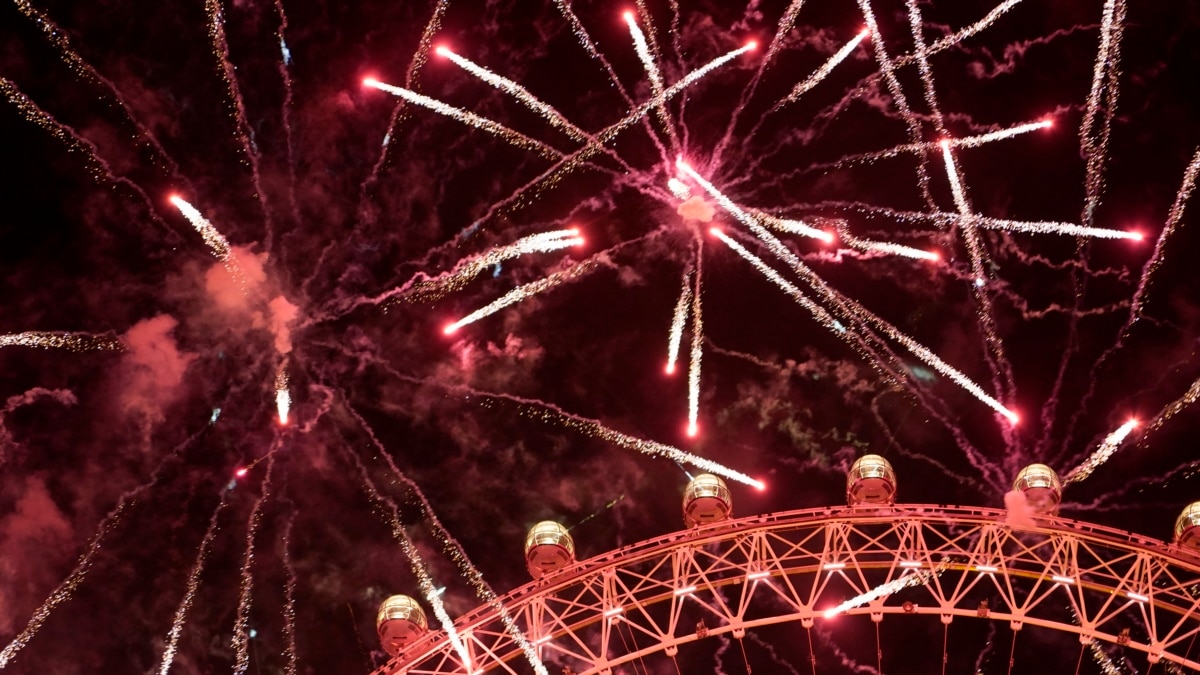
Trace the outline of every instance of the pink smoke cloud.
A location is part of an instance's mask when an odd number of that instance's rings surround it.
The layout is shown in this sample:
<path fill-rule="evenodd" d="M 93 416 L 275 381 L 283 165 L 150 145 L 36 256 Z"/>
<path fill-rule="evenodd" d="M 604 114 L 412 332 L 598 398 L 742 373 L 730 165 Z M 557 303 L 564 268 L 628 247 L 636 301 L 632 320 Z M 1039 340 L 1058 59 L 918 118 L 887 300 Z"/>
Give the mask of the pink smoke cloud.
<path fill-rule="evenodd" d="M 124 390 L 121 397 L 121 407 L 127 412 L 139 412 L 153 418 L 160 418 L 162 408 L 175 398 L 187 369 L 197 355 L 179 351 L 172 333 L 179 322 L 169 315 L 160 315 L 135 324 L 122 338 L 129 351 L 125 358 L 126 370 L 123 379 Z"/>

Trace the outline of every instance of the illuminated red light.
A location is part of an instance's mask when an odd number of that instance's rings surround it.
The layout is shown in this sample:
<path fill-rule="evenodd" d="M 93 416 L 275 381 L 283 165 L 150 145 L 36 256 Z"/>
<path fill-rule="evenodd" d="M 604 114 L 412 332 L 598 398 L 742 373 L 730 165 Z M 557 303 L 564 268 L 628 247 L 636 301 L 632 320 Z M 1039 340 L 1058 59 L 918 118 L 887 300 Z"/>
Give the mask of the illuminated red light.
<path fill-rule="evenodd" d="M 445 47 L 440 45 L 435 47 L 434 51 L 437 55 L 445 57 L 449 55 L 449 50 Z"/>
<path fill-rule="evenodd" d="M 689 423 L 686 434 L 690 438 L 695 438 L 698 434 L 698 426 L 694 423 Z"/>
<path fill-rule="evenodd" d="M 442 330 L 445 335 L 452 335 L 457 331 L 458 327 L 457 325 L 452 323 L 448 325 Z"/>
<path fill-rule="evenodd" d="M 757 41 L 753 40 L 746 43 L 746 47 L 749 51 L 753 51 L 757 49 Z"/>
<path fill-rule="evenodd" d="M 362 81 L 363 87 L 375 87 L 380 83 L 375 78 L 371 77 L 365 77 Z"/>
<path fill-rule="evenodd" d="M 183 200 L 179 195 L 175 193 L 171 193 L 168 197 L 168 201 L 172 204 L 178 206 Z"/>
<path fill-rule="evenodd" d="M 248 468 L 244 467 L 235 470 L 235 476 L 239 478 L 244 477 L 248 472 Z"/>
<path fill-rule="evenodd" d="M 950 147 L 950 139 L 943 139 L 938 142 L 940 146 L 944 151 Z"/>
<path fill-rule="evenodd" d="M 674 363 L 669 363 L 665 366 L 664 370 L 667 375 L 673 375 L 676 369 Z"/>

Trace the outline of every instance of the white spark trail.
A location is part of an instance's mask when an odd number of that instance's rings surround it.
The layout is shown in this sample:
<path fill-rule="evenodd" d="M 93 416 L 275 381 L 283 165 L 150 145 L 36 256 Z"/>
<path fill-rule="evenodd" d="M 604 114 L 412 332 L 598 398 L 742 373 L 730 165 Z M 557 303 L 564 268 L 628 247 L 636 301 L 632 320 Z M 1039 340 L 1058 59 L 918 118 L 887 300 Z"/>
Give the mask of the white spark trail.
<path fill-rule="evenodd" d="M 687 319 L 690 306 L 691 286 L 691 269 L 687 269 L 683 275 L 680 294 L 674 312 L 669 335 L 668 350 L 668 359 L 666 367 L 666 373 L 670 374 L 674 373 L 681 343 L 683 329 Z"/>
<path fill-rule="evenodd" d="M 1118 96 L 1120 45 L 1126 11 L 1125 0 L 1106 0 L 1103 11 L 1100 33 L 1101 39 L 1096 58 L 1088 101 L 1080 128 L 1080 138 L 1081 148 L 1087 161 L 1085 185 L 1086 193 L 1082 222 L 1091 224 L 1094 213 L 1099 204 L 1104 185 L 1103 167 L 1107 157 L 1112 123 L 1115 116 Z M 1097 121 L 1102 106 L 1104 111 L 1101 121 Z"/>
<path fill-rule="evenodd" d="M 982 217 L 978 217 L 974 220 L 978 225 L 986 229 L 993 229 L 1027 233 L 1046 234 L 1056 234 L 1105 239 L 1122 239 L 1140 241 L 1144 239 L 1144 234 L 1134 231 L 1126 231 L 1082 226 L 1071 223 L 1036 221 L 1019 221 Z"/>
<path fill-rule="evenodd" d="M 895 593 L 903 589 L 919 585 L 927 584 L 933 578 L 933 572 L 929 570 L 923 570 L 916 573 L 903 576 L 883 584 L 844 602 L 824 612 L 824 618 L 830 618 L 849 610 L 861 606 L 879 598 Z"/>
<path fill-rule="evenodd" d="M 1079 482 L 1089 477 L 1097 468 L 1108 460 L 1118 449 L 1120 445 L 1139 423 L 1135 418 L 1123 423 L 1119 428 L 1107 435 L 1096 451 L 1077 467 L 1071 470 L 1063 480 L 1064 483 Z"/>
<path fill-rule="evenodd" d="M 243 293 L 248 293 L 246 278 L 236 258 L 232 253 L 230 246 L 227 240 L 195 207 L 178 195 L 172 195 L 169 200 L 193 226 L 203 239 L 214 255 L 230 273 Z"/>
<path fill-rule="evenodd" d="M 235 650 L 235 662 L 233 670 L 234 675 L 243 675 L 249 667 L 249 624 L 253 587 L 253 570 L 255 539 L 262 515 L 263 506 L 271 495 L 270 489 L 275 465 L 275 455 L 271 451 L 267 456 L 267 466 L 259 497 L 254 503 L 247 525 L 245 550 L 240 573 L 240 592 L 231 645 Z"/>
<path fill-rule="evenodd" d="M 843 220 L 837 220 L 836 225 L 840 241 L 854 249 L 887 255 L 893 255 L 928 261 L 938 261 L 942 258 L 937 252 L 924 250 L 891 242 L 885 242 L 863 239 L 856 237 L 849 232 L 848 223 Z"/>
<path fill-rule="evenodd" d="M 399 509 L 395 502 L 380 491 L 372 480 L 366 467 L 351 447 L 345 447 L 346 454 L 350 456 L 359 472 L 369 493 L 369 497 L 384 510 L 388 512 L 388 520 L 395 538 L 416 579 L 422 595 L 428 603 L 460 660 L 465 672 L 469 673 L 474 672 L 470 655 L 445 607 L 429 573 L 428 568 L 409 535 L 399 515 Z"/>
<path fill-rule="evenodd" d="M 519 303 L 532 296 L 553 288 L 567 282 L 572 281 L 591 272 L 598 266 L 598 262 L 594 260 L 588 260 L 577 264 L 566 270 L 549 275 L 539 280 L 518 287 L 510 291 L 500 298 L 452 323 L 443 330 L 447 334 L 452 334 L 462 327 L 468 325 L 493 314 L 511 305 Z"/>
<path fill-rule="evenodd" d="M 908 128 L 911 143 L 922 143 L 922 129 L 919 121 L 910 106 L 894 70 L 894 66 L 887 52 L 876 22 L 869 0 L 857 0 L 866 21 L 867 30 L 872 37 L 872 44 L 881 74 L 893 99 L 894 104 Z M 929 187 L 929 176 L 923 161 L 918 164 L 918 183 L 926 204 L 933 208 L 934 202 Z"/>
<path fill-rule="evenodd" d="M 776 255 L 802 277 L 829 302 L 843 308 L 846 313 L 870 324 L 902 345 L 928 365 L 951 380 L 1015 424 L 1019 419 L 1017 415 L 985 392 L 965 375 L 948 364 L 935 354 L 901 331 L 849 298 L 840 297 L 794 254 L 764 227 L 717 189 L 681 159 L 676 165 L 701 186 L 728 212 L 745 225 Z"/>
<path fill-rule="evenodd" d="M 702 306 L 701 302 L 703 273 L 702 267 L 703 261 L 702 238 L 697 237 L 695 286 L 691 297 L 692 301 L 692 325 L 689 376 L 688 413 L 687 435 L 694 438 L 698 432 L 699 399 L 702 355 L 703 331 Z"/>
<path fill-rule="evenodd" d="M 217 530 L 217 526 L 220 514 L 226 506 L 229 490 L 222 490 L 220 500 L 209 521 L 206 531 L 201 540 L 196 558 L 187 580 L 185 594 L 174 616 L 173 623 L 168 635 L 158 675 L 167 675 L 176 653 L 178 644 L 186 618 L 200 585 L 200 578 L 208 558 L 209 551 Z"/>
<path fill-rule="evenodd" d="M 1031 122 L 974 136 L 944 139 L 951 148 L 972 148 L 1042 129 L 1051 128 L 1054 124 L 1052 120 L 1047 119 L 1036 122 Z M 842 167 L 858 163 L 874 161 L 894 157 L 904 153 L 921 154 L 940 151 L 941 141 L 935 142 L 902 144 L 885 150 L 855 155 L 839 160 L 831 165 L 838 167 Z"/>
<path fill-rule="evenodd" d="M 22 333 L 0 334 L 0 348 L 15 346 L 48 349 L 65 349 L 76 352 L 106 350 L 123 351 L 125 348 L 119 340 L 110 337 L 83 333 L 27 331 Z"/>
<path fill-rule="evenodd" d="M 567 120 L 561 112 L 537 98 L 521 85 L 497 74 L 459 55 L 445 47 L 437 47 L 434 52 L 449 59 L 457 65 L 486 83 L 511 95 L 539 115 L 554 127 L 579 142 L 586 143 L 592 136 Z"/>
<path fill-rule="evenodd" d="M 644 67 L 651 86 L 651 91 L 654 97 L 661 98 L 664 90 L 662 77 L 645 37 L 632 12 L 625 12 L 623 16 L 627 24 L 635 46 L 635 50 Z M 671 140 L 673 150 L 679 150 L 679 141 L 673 123 L 666 108 L 665 101 L 659 103 L 655 108 L 660 121 Z"/>
<path fill-rule="evenodd" d="M 781 218 L 756 210 L 748 212 L 755 218 L 769 226 L 780 231 L 818 239 L 826 243 L 833 243 L 834 237 L 829 232 L 816 228 L 802 221 Z"/>
<path fill-rule="evenodd" d="M 287 425 L 288 421 L 291 404 L 291 399 L 289 389 L 289 383 L 288 362 L 286 358 L 279 366 L 276 374 L 275 385 L 278 420 L 281 425 Z"/>
<path fill-rule="evenodd" d="M 870 35 L 870 30 L 865 29 L 857 34 L 855 38 L 849 41 L 806 79 L 795 85 L 791 92 L 776 105 L 776 109 L 782 106 L 796 101 L 799 97 L 813 88 L 828 76 L 833 70 L 838 65 L 843 61 L 857 48 L 860 43 Z"/>
<path fill-rule="evenodd" d="M 562 153 L 548 145 L 504 126 L 496 122 L 402 87 L 398 87 L 368 78 L 362 84 L 397 96 L 409 102 L 429 109 L 473 127 L 492 134 L 516 146 L 533 151 L 547 158 L 553 159 L 562 157 Z"/>
<path fill-rule="evenodd" d="M 421 508 L 423 517 L 431 532 L 441 545 L 443 550 L 456 564 L 462 574 L 475 591 L 477 596 L 496 611 L 505 627 L 507 633 L 522 650 L 538 675 L 549 675 L 538 654 L 500 599 L 483 578 L 477 567 L 472 564 L 466 552 L 458 541 L 453 538 L 434 512 L 432 506 L 416 484 L 403 473 L 362 416 L 347 403 L 346 409 L 359 423 L 397 478 L 404 483 Z"/>

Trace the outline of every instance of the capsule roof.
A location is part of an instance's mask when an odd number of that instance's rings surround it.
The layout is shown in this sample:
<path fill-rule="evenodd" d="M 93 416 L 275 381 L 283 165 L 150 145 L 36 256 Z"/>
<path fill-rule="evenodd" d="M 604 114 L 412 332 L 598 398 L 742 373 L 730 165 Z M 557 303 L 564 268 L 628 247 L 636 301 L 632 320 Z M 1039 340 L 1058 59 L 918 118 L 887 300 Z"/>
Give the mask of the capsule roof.
<path fill-rule="evenodd" d="M 1176 544 L 1200 551 L 1200 502 L 1193 502 L 1185 507 L 1177 518 L 1174 528 L 1174 540 Z"/>

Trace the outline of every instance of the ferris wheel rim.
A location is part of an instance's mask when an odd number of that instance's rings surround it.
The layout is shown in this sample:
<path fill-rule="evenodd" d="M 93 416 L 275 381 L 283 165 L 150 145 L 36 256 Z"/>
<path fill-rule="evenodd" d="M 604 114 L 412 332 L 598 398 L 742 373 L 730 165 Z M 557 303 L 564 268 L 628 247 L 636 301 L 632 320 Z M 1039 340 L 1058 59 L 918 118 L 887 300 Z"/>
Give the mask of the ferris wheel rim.
<path fill-rule="evenodd" d="M 525 584 L 459 617 L 455 623 L 460 636 L 480 631 L 498 616 L 497 606 L 515 614 L 570 587 L 614 570 L 685 549 L 692 550 L 742 537 L 800 528 L 813 528 L 833 525 L 876 526 L 899 522 L 990 527 L 1012 535 L 1055 538 L 1128 552 L 1188 573 L 1200 584 L 1200 558 L 1183 547 L 1118 529 L 1050 515 L 1039 515 L 1032 526 L 1013 527 L 1006 520 L 1008 513 L 1004 509 L 920 504 L 902 504 L 812 508 L 744 517 L 668 533 L 585 559 Z M 1135 642 L 1122 635 L 1018 613 L 993 610 L 985 617 L 995 621 L 1009 620 L 1015 630 L 1026 624 L 1077 634 L 1083 643 L 1098 640 L 1125 645 L 1145 652 L 1153 663 L 1162 658 L 1196 669 L 1199 663 L 1169 652 L 1162 641 Z M 939 615 L 945 624 L 957 616 L 986 616 L 965 607 L 930 606 L 896 607 L 878 603 L 847 608 L 838 615 L 869 615 L 877 622 L 886 614 Z M 425 635 L 374 672 L 378 675 L 403 673 L 445 647 L 447 636 L 440 631 Z M 1159 597 L 1088 580 L 1082 576 L 1069 582 L 1082 595 L 1084 591 L 1124 593 L 1126 601 L 1148 602 L 1152 612 L 1159 609 L 1180 615 L 1180 626 L 1200 605 L 1198 600 L 1188 609 L 1162 602 Z M 807 627 L 824 616 L 824 612 L 811 606 L 808 610 L 707 628 L 702 636 L 743 633 L 747 629 L 780 623 L 799 621 Z M 603 672 L 645 654 L 674 649 L 698 638 L 686 635 L 663 641 L 622 658 L 605 659 L 602 666 L 578 672 Z M 988 572 L 1014 578 L 1048 581 L 1049 574 L 1002 566 Z M 941 571 L 970 572 L 970 562 L 925 560 L 927 571 L 941 564 Z M 855 561 L 854 566 L 859 572 L 897 567 L 898 557 L 890 562 L 883 560 Z M 567 625 L 559 634 L 582 629 L 612 617 L 601 610 L 587 620 Z M 808 574 L 830 570 L 791 568 L 780 570 L 783 575 Z M 648 605 L 663 602 L 680 593 L 676 590 L 648 598 Z M 739 579 L 730 576 L 708 586 L 709 590 L 734 584 Z M 412 672 L 484 672 L 471 666 L 455 670 L 417 670 Z M 1184 635 L 1200 635 L 1200 621 Z M 549 641 L 545 635 L 531 641 L 540 646 Z M 751 580 L 749 571 L 742 580 Z"/>

